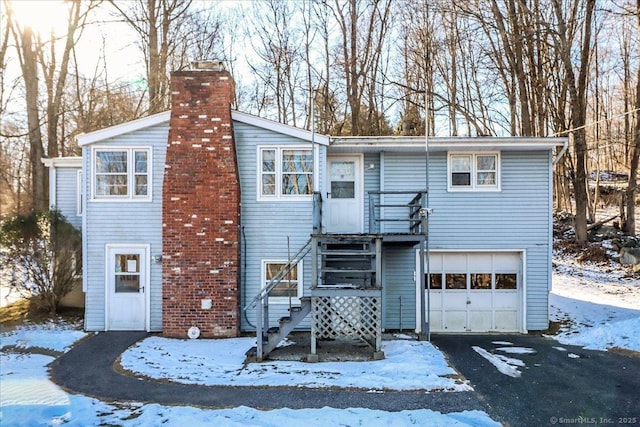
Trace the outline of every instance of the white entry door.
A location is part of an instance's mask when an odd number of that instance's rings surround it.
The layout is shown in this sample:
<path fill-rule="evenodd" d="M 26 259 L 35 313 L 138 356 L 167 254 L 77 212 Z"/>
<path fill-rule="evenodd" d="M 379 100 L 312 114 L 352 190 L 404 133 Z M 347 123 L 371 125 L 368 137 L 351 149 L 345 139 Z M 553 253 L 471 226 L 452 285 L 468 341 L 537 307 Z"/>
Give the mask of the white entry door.
<path fill-rule="evenodd" d="M 109 245 L 106 252 L 107 260 L 107 296 L 108 300 L 107 319 L 107 330 L 147 330 L 147 313 L 146 294 L 149 290 L 148 279 L 148 246 L 142 245 Z"/>
<path fill-rule="evenodd" d="M 328 164 L 327 171 L 327 194 L 323 206 L 326 230 L 329 233 L 361 233 L 363 229 L 363 198 L 362 175 L 362 158 L 358 156 L 332 156 L 327 159 Z"/>

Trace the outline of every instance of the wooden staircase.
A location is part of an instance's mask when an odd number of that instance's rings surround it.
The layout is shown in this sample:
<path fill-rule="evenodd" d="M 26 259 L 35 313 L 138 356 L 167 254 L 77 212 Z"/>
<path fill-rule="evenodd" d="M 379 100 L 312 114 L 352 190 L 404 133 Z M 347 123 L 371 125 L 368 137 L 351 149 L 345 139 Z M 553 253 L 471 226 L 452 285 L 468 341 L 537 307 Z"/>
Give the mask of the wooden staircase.
<path fill-rule="evenodd" d="M 257 308 L 256 323 L 256 332 L 257 342 L 256 346 L 247 352 L 247 357 L 261 361 L 308 315 L 311 310 L 310 298 L 306 297 L 300 298 L 300 306 L 293 305 L 290 299 L 289 310 L 289 316 L 284 317 L 279 320 L 279 326 L 270 328 L 269 313 L 269 293 L 288 276 L 291 271 L 311 252 L 312 238 L 310 238 L 301 249 L 282 266 L 276 273 L 273 278 L 252 300 L 243 310 L 246 311 L 253 308 Z"/>
<path fill-rule="evenodd" d="M 382 245 L 415 245 L 426 240 L 427 221 L 426 190 L 416 192 L 408 191 L 369 191 L 369 233 L 343 234 L 322 233 L 322 198 L 319 192 L 313 192 L 313 233 L 305 245 L 275 274 L 273 278 L 243 310 L 256 309 L 256 328 L 257 346 L 247 353 L 247 357 L 262 361 L 311 313 L 311 350 L 307 360 L 317 362 L 316 343 L 317 339 L 332 339 L 340 337 L 357 338 L 370 345 L 374 350 L 374 358 L 384 357 L 381 351 L 382 319 Z M 289 315 L 279 319 L 278 326 L 270 327 L 269 312 L 269 294 L 309 254 L 311 254 L 312 280 L 309 293 L 299 299 L 300 303 L 293 306 L 290 299 L 288 310 Z M 385 209 L 393 215 L 383 216 Z M 407 195 L 412 197 L 408 202 L 404 199 Z"/>
<path fill-rule="evenodd" d="M 278 346 L 280 342 L 286 338 L 308 315 L 311 311 L 311 297 L 301 297 L 299 306 L 291 306 L 289 309 L 290 315 L 279 319 L 279 326 L 267 329 L 267 335 L 263 336 L 262 347 L 262 357 L 265 357 Z"/>
<path fill-rule="evenodd" d="M 381 276 L 382 266 L 382 240 L 379 235 L 363 234 L 323 234 L 311 236 L 317 242 L 313 246 L 314 269 L 311 290 L 312 314 L 311 349 L 308 361 L 317 361 L 317 339 L 336 339 L 342 337 L 358 339 L 373 348 L 375 358 L 385 357 L 381 351 L 382 302 L 382 280 Z"/>
<path fill-rule="evenodd" d="M 368 235 L 336 235 L 327 234 L 314 236 L 317 243 L 313 247 L 315 252 L 313 256 L 317 261 L 317 270 L 313 273 L 314 281 L 311 288 L 325 288 L 338 289 L 343 288 L 360 289 L 381 287 L 380 279 L 381 261 L 379 239 Z"/>

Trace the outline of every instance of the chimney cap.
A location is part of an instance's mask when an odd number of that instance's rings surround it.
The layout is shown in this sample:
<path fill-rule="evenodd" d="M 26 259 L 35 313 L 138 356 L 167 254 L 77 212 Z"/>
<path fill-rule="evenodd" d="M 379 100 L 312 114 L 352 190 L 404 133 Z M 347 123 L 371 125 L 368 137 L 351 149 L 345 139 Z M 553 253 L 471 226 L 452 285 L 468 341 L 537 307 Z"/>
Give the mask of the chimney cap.
<path fill-rule="evenodd" d="M 220 60 L 198 60 L 196 61 L 191 61 L 191 69 L 194 70 L 222 71 L 226 71 L 226 66 L 224 61 Z"/>

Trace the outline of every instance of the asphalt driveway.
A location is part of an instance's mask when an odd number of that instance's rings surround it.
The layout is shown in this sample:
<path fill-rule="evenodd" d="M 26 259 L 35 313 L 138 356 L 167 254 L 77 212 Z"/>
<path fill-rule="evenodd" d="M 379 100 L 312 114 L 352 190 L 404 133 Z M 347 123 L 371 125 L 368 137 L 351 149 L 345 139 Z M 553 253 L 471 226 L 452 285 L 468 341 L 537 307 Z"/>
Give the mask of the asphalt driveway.
<path fill-rule="evenodd" d="M 393 411 L 425 408 L 445 413 L 476 409 L 485 411 L 495 420 L 509 426 L 584 425 L 640 425 L 640 358 L 605 352 L 583 350 L 579 347 L 563 346 L 553 339 L 532 335 L 434 335 L 432 341 L 447 356 L 453 367 L 471 382 L 476 392 L 435 393 L 409 392 L 372 393 L 350 390 L 321 390 L 294 388 L 209 387 L 143 380 L 116 372 L 117 359 L 130 346 L 148 334 L 138 332 L 103 332 L 87 339 L 54 361 L 49 367 L 53 381 L 68 390 L 107 400 L 127 400 L 174 405 L 187 405 L 219 408 L 243 405 L 256 408 L 319 408 L 325 406 L 337 408 L 357 407 Z M 496 365 L 512 376 L 500 372 Z M 488 359 L 494 359 L 495 366 Z"/>
<path fill-rule="evenodd" d="M 297 388 L 293 383 L 291 387 L 221 387 L 192 385 L 140 379 L 117 372 L 117 360 L 126 349 L 149 334 L 142 332 L 102 332 L 85 340 L 50 364 L 50 374 L 53 381 L 67 390 L 109 401 L 134 401 L 172 405 L 184 405 L 217 408 L 244 406 L 262 409 L 289 408 L 293 409 L 330 407 L 337 408 L 366 408 L 393 411 L 428 408 L 445 413 L 476 409 L 486 410 L 484 403 L 480 402 L 474 392 L 430 393 L 407 391 L 376 393 L 363 391 Z"/>
<path fill-rule="evenodd" d="M 579 347 L 565 346 L 552 339 L 534 335 L 499 336 L 495 335 L 437 335 L 432 337 L 433 343 L 445 353 L 454 367 L 471 382 L 479 397 L 487 406 L 486 410 L 493 419 L 511 426 L 584 425 L 640 425 L 640 357 L 627 356 L 610 352 L 584 350 Z M 512 376 L 503 373 L 486 358 L 497 359 L 496 364 Z M 503 363 L 511 358 L 511 364 Z"/>

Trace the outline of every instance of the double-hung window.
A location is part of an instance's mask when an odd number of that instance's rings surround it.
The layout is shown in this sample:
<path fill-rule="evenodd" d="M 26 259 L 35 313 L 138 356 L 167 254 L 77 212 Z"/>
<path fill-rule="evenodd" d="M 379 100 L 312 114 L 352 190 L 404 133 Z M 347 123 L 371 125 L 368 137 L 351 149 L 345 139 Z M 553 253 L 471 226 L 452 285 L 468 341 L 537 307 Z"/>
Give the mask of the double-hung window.
<path fill-rule="evenodd" d="M 108 149 L 96 148 L 93 153 L 94 172 L 93 181 L 93 199 L 120 199 L 151 200 L 151 161 L 150 156 L 151 150 L 147 148 L 128 148 Z"/>
<path fill-rule="evenodd" d="M 292 147 L 260 147 L 258 152 L 259 162 L 259 190 L 258 198 L 262 200 L 270 200 L 274 199 L 289 200 L 311 195 L 313 191 L 313 158 L 312 149 Z"/>
<path fill-rule="evenodd" d="M 269 286 L 274 279 L 280 279 L 275 286 L 269 293 L 269 298 L 271 302 L 279 303 L 277 302 L 287 303 L 289 298 L 297 300 L 301 295 L 302 291 L 302 264 L 295 265 L 290 272 L 284 273 L 283 269 L 286 264 L 286 260 L 263 260 L 262 276 L 263 278 L 263 287 Z"/>
<path fill-rule="evenodd" d="M 450 191 L 471 190 L 491 190 L 496 191 L 500 190 L 499 174 L 500 164 L 500 158 L 499 153 L 449 153 L 448 160 L 448 188 Z"/>

